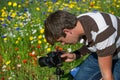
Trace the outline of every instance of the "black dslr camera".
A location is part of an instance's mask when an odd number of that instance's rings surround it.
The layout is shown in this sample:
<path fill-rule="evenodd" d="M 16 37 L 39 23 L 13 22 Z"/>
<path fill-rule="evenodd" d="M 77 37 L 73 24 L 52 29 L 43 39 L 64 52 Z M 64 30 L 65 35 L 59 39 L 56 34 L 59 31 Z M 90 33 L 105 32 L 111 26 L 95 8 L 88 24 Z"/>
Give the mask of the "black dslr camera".
<path fill-rule="evenodd" d="M 49 52 L 47 55 L 47 56 L 40 57 L 38 61 L 39 65 L 42 67 L 48 66 L 49 67 L 57 67 L 62 66 L 63 59 L 60 57 L 63 53 L 62 51 L 58 51 L 54 52 Z"/>

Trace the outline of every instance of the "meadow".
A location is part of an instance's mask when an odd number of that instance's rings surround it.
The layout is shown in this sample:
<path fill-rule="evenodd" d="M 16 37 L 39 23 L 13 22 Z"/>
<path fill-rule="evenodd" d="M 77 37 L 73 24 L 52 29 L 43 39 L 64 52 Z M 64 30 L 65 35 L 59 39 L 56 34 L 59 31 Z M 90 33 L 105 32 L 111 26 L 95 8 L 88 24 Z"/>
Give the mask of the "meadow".
<path fill-rule="evenodd" d="M 43 56 L 47 55 L 48 52 L 54 51 L 57 49 L 71 52 L 72 51 L 76 49 L 81 47 L 82 45 L 83 44 L 79 43 L 75 45 L 67 45 L 63 46 L 58 43 L 53 46 L 52 46 L 48 43 L 47 42 L 44 36 L 44 22 L 46 18 L 50 13 L 55 11 L 56 10 L 65 10 L 74 14 L 77 16 L 78 15 L 86 12 L 97 11 L 105 12 L 113 14 L 117 16 L 120 16 L 120 0 L 0 0 L 0 80 L 54 80 L 56 79 L 56 75 L 54 74 L 55 70 L 55 68 L 44 67 L 40 67 L 38 63 L 38 59 Z M 86 57 L 85 55 L 84 57 L 76 61 L 69 63 L 63 63 L 63 66 L 60 67 L 64 70 L 64 74 L 61 78 L 61 80 L 68 80 L 69 75 L 68 75 L 70 70 L 81 63 Z"/>

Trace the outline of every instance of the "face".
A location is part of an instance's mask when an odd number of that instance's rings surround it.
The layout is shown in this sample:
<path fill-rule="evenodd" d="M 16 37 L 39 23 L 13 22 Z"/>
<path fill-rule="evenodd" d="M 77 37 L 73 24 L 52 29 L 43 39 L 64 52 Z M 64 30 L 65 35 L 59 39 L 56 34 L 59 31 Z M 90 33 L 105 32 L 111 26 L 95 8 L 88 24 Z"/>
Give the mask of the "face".
<path fill-rule="evenodd" d="M 71 31 L 71 30 L 67 30 L 65 31 L 66 37 L 61 37 L 58 39 L 56 40 L 59 42 L 63 45 L 66 44 L 74 44 L 78 42 L 79 40 L 79 35 L 74 32 Z"/>
<path fill-rule="evenodd" d="M 59 43 L 60 41 L 62 45 L 67 44 L 73 44 L 77 43 L 80 39 L 81 36 L 85 35 L 84 31 L 80 22 L 78 20 L 76 27 L 72 29 L 64 29 L 63 31 L 66 35 L 66 37 L 61 37 L 58 39 L 57 40 Z"/>

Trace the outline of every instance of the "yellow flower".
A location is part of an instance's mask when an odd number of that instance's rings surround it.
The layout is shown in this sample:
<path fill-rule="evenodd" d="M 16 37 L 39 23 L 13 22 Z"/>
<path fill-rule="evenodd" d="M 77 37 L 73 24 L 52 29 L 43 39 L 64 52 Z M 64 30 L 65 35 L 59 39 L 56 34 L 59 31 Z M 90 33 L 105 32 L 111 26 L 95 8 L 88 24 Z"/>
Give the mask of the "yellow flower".
<path fill-rule="evenodd" d="M 47 52 L 50 52 L 51 50 L 51 48 L 47 48 Z"/>
<path fill-rule="evenodd" d="M 6 7 L 3 7 L 4 10 L 6 10 Z"/>
<path fill-rule="evenodd" d="M 18 40 L 14 43 L 18 44 L 20 42 Z"/>
<path fill-rule="evenodd" d="M 33 36 L 30 36 L 30 38 L 28 38 L 32 41 L 34 39 Z"/>
<path fill-rule="evenodd" d="M 17 3 L 15 1 L 13 4 L 13 7 L 16 7 L 17 5 Z"/>
<path fill-rule="evenodd" d="M 42 43 L 39 39 L 38 42 L 38 44 L 41 44 Z"/>
<path fill-rule="evenodd" d="M 18 28 L 18 24 L 14 24 L 15 29 L 17 26 Z"/>
<path fill-rule="evenodd" d="M 18 36 L 18 40 L 21 40 L 20 36 L 19 38 Z"/>
<path fill-rule="evenodd" d="M 116 5 L 117 8 L 120 7 L 119 5 Z"/>
<path fill-rule="evenodd" d="M 5 63 L 7 65 L 8 65 L 12 62 L 10 60 Z"/>
<path fill-rule="evenodd" d="M 12 4 L 12 2 L 8 2 L 8 6 L 11 6 Z"/>
<path fill-rule="evenodd" d="M 44 37 L 44 42 L 47 42 L 45 38 Z"/>
<path fill-rule="evenodd" d="M 4 41 L 7 41 L 7 38 L 4 38 Z"/>
<path fill-rule="evenodd" d="M 18 5 L 19 9 L 21 6 L 22 5 Z"/>
<path fill-rule="evenodd" d="M 23 24 L 21 21 L 19 24 L 22 28 Z"/>
<path fill-rule="evenodd" d="M 11 16 L 12 17 L 14 18 L 16 15 L 16 13 L 12 13 Z"/>
<path fill-rule="evenodd" d="M 44 29 L 41 29 L 40 32 L 41 34 L 44 33 Z"/>
<path fill-rule="evenodd" d="M 4 18 L 0 18 L 1 21 L 4 21 Z"/>
<path fill-rule="evenodd" d="M 41 39 L 42 37 L 42 35 L 40 35 L 39 34 L 38 39 Z"/>
<path fill-rule="evenodd" d="M 38 11 L 40 11 L 40 8 L 38 7 L 35 9 Z"/>

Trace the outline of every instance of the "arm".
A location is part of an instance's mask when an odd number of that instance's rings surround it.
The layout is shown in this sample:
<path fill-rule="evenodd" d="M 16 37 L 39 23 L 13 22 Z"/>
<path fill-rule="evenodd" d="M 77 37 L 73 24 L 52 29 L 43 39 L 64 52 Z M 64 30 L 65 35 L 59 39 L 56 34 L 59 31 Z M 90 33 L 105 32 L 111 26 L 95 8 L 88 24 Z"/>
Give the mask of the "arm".
<path fill-rule="evenodd" d="M 113 79 L 112 70 L 112 55 L 104 57 L 98 57 L 98 60 L 101 72 L 103 80 L 115 80 Z"/>

